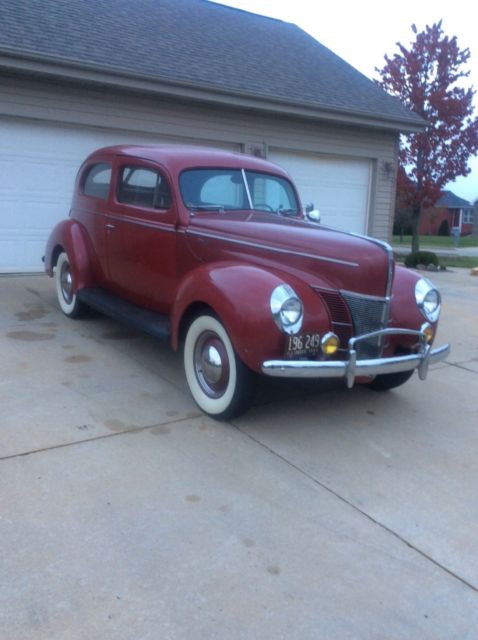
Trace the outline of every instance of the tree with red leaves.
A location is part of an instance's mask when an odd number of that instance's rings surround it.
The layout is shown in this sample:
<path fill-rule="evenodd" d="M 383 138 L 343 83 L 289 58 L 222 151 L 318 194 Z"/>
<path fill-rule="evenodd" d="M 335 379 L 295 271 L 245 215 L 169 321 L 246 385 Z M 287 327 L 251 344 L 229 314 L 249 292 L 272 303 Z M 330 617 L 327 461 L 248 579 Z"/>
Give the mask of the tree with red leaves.
<path fill-rule="evenodd" d="M 473 88 L 464 89 L 456 85 L 460 80 L 470 75 L 464 68 L 470 57 L 469 49 L 460 50 L 456 37 L 449 37 L 444 34 L 441 21 L 419 33 L 413 24 L 412 30 L 416 37 L 409 49 L 397 42 L 399 52 L 391 57 L 385 56 L 385 67 L 376 70 L 382 78 L 377 83 L 389 93 L 399 98 L 403 104 L 422 117 L 427 124 L 425 131 L 401 137 L 399 152 L 399 165 L 397 181 L 397 199 L 400 207 L 410 207 L 412 212 L 412 251 L 419 251 L 419 221 L 423 209 L 433 206 L 440 197 L 443 187 L 458 176 L 466 176 L 471 170 L 467 167 L 469 158 L 478 152 L 478 118 L 473 118 Z"/>

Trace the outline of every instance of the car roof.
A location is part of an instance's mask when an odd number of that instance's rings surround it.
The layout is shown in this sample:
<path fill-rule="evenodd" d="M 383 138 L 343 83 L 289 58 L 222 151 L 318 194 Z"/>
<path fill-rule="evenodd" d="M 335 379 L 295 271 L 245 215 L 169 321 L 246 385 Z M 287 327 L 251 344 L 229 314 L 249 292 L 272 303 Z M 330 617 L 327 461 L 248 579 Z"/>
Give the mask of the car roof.
<path fill-rule="evenodd" d="M 221 167 L 250 169 L 251 170 L 279 174 L 285 177 L 289 177 L 288 173 L 277 165 L 257 157 L 235 152 L 206 147 L 178 145 L 117 145 L 102 148 L 95 151 L 86 159 L 88 163 L 93 160 L 99 160 L 105 156 L 121 156 L 145 160 L 161 164 L 175 174 L 186 168 L 212 167 L 217 168 Z"/>

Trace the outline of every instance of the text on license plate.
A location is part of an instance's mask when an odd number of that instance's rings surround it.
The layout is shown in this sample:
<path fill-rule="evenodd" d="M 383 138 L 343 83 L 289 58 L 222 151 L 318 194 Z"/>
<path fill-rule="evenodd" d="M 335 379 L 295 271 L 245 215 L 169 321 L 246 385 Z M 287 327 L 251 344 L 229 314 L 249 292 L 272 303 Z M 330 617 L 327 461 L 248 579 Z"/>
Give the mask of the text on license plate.
<path fill-rule="evenodd" d="M 292 358 L 305 357 L 303 356 L 312 357 L 318 355 L 320 351 L 320 335 L 317 333 L 309 333 L 293 336 L 287 336 L 285 347 L 285 357 Z"/>

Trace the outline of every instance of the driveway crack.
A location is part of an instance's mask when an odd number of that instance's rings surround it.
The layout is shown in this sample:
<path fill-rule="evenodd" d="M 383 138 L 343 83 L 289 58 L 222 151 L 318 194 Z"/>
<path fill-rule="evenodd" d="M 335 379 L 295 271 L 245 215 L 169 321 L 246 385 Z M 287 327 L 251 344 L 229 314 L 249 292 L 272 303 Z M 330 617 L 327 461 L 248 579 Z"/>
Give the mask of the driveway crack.
<path fill-rule="evenodd" d="M 110 433 L 103 434 L 89 438 L 44 447 L 28 451 L 7 455 L 0 457 L 0 462 L 13 459 L 20 458 L 36 454 L 65 448 L 73 446 L 80 445 L 133 433 L 137 433 L 157 427 L 162 427 L 202 418 L 203 414 L 197 413 L 197 415 L 190 415 L 165 422 L 156 423 L 151 425 L 147 425 L 142 427 L 133 427 Z"/>
<path fill-rule="evenodd" d="M 447 362 L 446 364 L 449 366 L 457 368 L 465 371 L 468 373 L 472 373 L 477 374 L 478 372 L 477 371 L 466 366 L 465 366 L 470 361 L 466 361 L 462 363 Z"/>
<path fill-rule="evenodd" d="M 385 524 L 375 518 L 346 498 L 294 463 L 257 438 L 232 423 L 230 424 L 244 435 L 295 470 L 318 486 L 326 491 L 355 511 L 363 516 L 375 525 L 379 527 L 438 568 L 476 593 L 478 593 L 478 587 L 453 571 L 444 565 Z"/>

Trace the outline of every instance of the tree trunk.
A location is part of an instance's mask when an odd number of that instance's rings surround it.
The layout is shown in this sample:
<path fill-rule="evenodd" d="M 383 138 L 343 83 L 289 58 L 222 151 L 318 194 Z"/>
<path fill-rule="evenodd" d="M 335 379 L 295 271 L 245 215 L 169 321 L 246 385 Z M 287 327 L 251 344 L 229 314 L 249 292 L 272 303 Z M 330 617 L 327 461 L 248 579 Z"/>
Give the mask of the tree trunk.
<path fill-rule="evenodd" d="M 411 221 L 412 227 L 412 240 L 411 251 L 414 253 L 419 251 L 419 226 L 421 210 L 421 206 L 418 204 L 413 205 Z"/>

